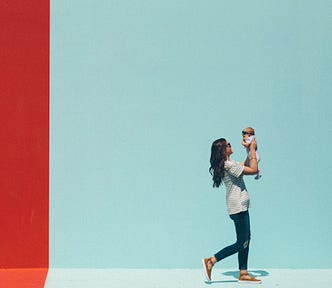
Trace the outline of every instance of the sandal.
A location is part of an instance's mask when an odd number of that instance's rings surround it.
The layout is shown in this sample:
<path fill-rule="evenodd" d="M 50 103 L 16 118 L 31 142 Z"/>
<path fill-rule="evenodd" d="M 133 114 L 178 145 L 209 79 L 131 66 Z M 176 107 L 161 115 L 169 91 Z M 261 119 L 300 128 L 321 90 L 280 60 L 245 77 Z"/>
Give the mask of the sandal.
<path fill-rule="evenodd" d="M 261 284 L 262 281 L 258 279 L 254 278 L 256 277 L 251 276 L 248 274 L 243 274 L 239 276 L 238 282 L 241 283 L 248 283 L 257 284 Z"/>
<path fill-rule="evenodd" d="M 212 269 L 214 265 L 212 261 L 211 262 L 211 258 L 203 258 L 202 261 L 203 266 L 205 274 L 206 279 L 209 281 L 211 281 L 211 275 Z"/>

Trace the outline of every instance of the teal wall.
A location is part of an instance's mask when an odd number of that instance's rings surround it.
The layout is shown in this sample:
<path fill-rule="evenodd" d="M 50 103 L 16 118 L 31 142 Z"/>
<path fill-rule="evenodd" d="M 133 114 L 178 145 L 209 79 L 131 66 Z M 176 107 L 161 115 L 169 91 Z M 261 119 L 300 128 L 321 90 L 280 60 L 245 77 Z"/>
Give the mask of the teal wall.
<path fill-rule="evenodd" d="M 154 0 L 131 1 L 58 0 L 51 3 L 51 214 L 50 248 L 51 267 L 199 268 L 201 257 L 208 256 L 234 241 L 234 227 L 226 212 L 224 187 L 214 190 L 208 170 L 211 142 L 217 138 L 225 136 L 233 145 L 233 160 L 244 161 L 245 152 L 240 143 L 242 128 L 249 125 L 255 127 L 261 156 L 262 179 L 258 182 L 248 175 L 246 182 L 251 198 L 252 241 L 249 266 L 259 268 L 332 268 L 330 253 L 332 238 L 331 222 L 332 186 L 330 147 L 332 128 L 331 128 L 332 6 L 330 1 L 288 1 Z M 237 268 L 237 257 L 233 256 L 219 265 L 223 268 Z"/>

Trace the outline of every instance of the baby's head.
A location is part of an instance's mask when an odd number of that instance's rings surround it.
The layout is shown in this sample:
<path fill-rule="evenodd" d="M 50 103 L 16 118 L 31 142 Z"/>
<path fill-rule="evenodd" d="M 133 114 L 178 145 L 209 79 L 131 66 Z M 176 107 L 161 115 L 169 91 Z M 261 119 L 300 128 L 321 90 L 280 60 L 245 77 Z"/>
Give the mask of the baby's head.
<path fill-rule="evenodd" d="M 245 127 L 247 128 L 243 129 L 242 134 L 243 139 L 247 139 L 253 136 L 254 134 L 255 136 L 255 132 L 254 128 L 250 127 Z"/>

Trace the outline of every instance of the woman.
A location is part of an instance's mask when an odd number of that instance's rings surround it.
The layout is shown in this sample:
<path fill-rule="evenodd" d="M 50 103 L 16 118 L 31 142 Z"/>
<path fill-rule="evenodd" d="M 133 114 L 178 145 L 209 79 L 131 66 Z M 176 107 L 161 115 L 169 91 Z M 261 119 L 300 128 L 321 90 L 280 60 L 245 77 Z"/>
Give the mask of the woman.
<path fill-rule="evenodd" d="M 258 165 L 256 157 L 252 156 L 250 163 L 248 157 L 244 163 L 239 163 L 230 159 L 232 152 L 231 144 L 223 138 L 221 138 L 213 142 L 211 149 L 210 166 L 210 172 L 213 177 L 213 187 L 219 187 L 222 182 L 226 185 L 226 198 L 228 213 L 233 221 L 235 226 L 237 239 L 235 243 L 221 250 L 211 257 L 202 259 L 205 274 L 208 281 L 211 281 L 211 275 L 212 269 L 215 263 L 233 254 L 238 253 L 238 260 L 240 273 L 238 280 L 240 282 L 261 283 L 261 281 L 249 275 L 247 268 L 248 257 L 250 237 L 250 223 L 248 209 L 250 205 L 249 196 L 243 180 L 243 175 L 252 175 L 258 173 Z M 254 139 L 249 148 L 254 156 L 257 145 Z"/>

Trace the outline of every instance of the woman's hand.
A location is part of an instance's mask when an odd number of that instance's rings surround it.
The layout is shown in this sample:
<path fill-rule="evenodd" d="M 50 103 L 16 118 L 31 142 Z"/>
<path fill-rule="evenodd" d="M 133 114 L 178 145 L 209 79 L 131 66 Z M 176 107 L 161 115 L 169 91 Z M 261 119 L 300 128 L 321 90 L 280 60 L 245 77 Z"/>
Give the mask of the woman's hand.
<path fill-rule="evenodd" d="M 249 163 L 245 163 L 250 165 L 249 166 L 245 165 L 244 167 L 243 174 L 248 175 L 250 175 L 257 174 L 258 170 L 258 164 L 256 156 L 257 143 L 255 139 L 253 139 L 249 147 L 251 155 L 251 156 Z"/>
<path fill-rule="evenodd" d="M 251 150 L 256 151 L 257 147 L 257 143 L 255 138 L 253 138 L 249 147 L 250 149 Z"/>

